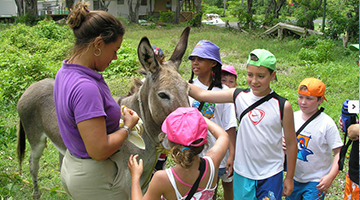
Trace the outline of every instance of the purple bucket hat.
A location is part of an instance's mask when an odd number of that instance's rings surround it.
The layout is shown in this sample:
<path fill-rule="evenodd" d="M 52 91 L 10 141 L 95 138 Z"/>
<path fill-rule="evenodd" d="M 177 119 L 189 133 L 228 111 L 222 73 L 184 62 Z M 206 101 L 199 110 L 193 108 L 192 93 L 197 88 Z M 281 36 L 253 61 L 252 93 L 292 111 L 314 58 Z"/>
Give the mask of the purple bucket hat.
<path fill-rule="evenodd" d="M 215 60 L 216 61 L 222 65 L 221 59 L 220 56 L 219 47 L 211 42 L 206 40 L 200 40 L 196 45 L 191 54 L 188 58 L 190 60 L 191 57 L 195 56 L 207 59 Z"/>

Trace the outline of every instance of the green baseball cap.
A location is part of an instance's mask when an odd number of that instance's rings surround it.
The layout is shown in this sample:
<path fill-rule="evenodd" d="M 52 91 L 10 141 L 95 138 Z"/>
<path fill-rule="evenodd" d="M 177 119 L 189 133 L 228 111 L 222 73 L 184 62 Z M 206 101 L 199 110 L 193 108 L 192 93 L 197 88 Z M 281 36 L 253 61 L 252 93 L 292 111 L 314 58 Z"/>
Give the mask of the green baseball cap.
<path fill-rule="evenodd" d="M 355 51 L 359 51 L 359 44 L 351 44 L 349 47 L 350 50 Z"/>
<path fill-rule="evenodd" d="M 247 65 L 262 66 L 270 69 L 275 71 L 276 67 L 276 59 L 274 55 L 270 52 L 264 49 L 254 49 L 249 55 L 248 62 L 247 60 Z M 257 61 L 253 60 L 251 60 L 251 56 L 253 55 L 255 56 L 259 59 Z"/>

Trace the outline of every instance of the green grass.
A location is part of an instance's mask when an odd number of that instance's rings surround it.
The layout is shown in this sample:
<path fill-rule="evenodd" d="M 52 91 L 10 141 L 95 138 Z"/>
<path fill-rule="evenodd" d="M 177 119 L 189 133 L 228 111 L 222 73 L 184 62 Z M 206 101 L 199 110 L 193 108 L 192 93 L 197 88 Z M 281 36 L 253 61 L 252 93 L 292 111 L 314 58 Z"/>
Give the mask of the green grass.
<path fill-rule="evenodd" d="M 238 73 L 238 87 L 247 87 L 245 65 L 249 52 L 256 48 L 265 48 L 272 52 L 277 58 L 277 71 L 278 81 L 271 84 L 272 88 L 279 94 L 287 98 L 292 105 L 294 111 L 298 110 L 297 101 L 297 87 L 301 80 L 307 77 L 313 76 L 321 79 L 327 87 L 325 96 L 330 101 L 323 103 L 324 111 L 337 122 L 341 109 L 342 102 L 348 98 L 355 100 L 359 98 L 358 86 L 359 76 L 358 67 L 355 62 L 358 58 L 358 53 L 344 50 L 342 46 L 342 41 L 331 41 L 335 44 L 331 51 L 331 59 L 321 63 L 305 61 L 299 58 L 299 49 L 305 45 L 301 41 L 290 38 L 279 39 L 264 37 L 260 31 L 256 31 L 249 34 L 242 33 L 235 30 L 230 31 L 220 27 L 207 26 L 200 28 L 191 28 L 188 47 L 179 70 L 180 74 L 186 79 L 190 78 L 191 70 L 191 64 L 187 58 L 198 41 L 204 39 L 211 41 L 219 46 L 223 63 L 233 65 Z M 30 147 L 27 143 L 26 154 L 23 165 L 23 173 L 19 174 L 18 164 L 16 154 L 16 132 L 18 121 L 14 104 L 1 106 L 3 113 L 7 113 L 0 122 L 0 199 L 31 199 L 32 183 L 29 171 L 28 161 L 30 154 Z M 163 27 L 146 27 L 134 25 L 127 25 L 124 39 L 132 46 L 137 47 L 141 37 L 147 36 L 152 44 L 161 47 L 168 60 L 185 25 L 176 26 L 170 25 Z M 58 153 L 49 141 L 48 146 L 45 150 L 41 160 L 39 175 L 39 186 L 42 193 L 42 199 L 69 199 L 61 185 L 58 161 Z M 116 75 L 107 80 L 113 95 L 125 95 L 130 87 L 132 77 L 121 77 Z M 339 173 L 329 192 L 328 199 L 342 199 L 345 177 L 347 169 L 346 164 L 344 171 Z M 222 190 L 220 185 L 218 200 L 222 198 Z M 313 49 L 312 46 L 306 46 L 307 49 Z"/>

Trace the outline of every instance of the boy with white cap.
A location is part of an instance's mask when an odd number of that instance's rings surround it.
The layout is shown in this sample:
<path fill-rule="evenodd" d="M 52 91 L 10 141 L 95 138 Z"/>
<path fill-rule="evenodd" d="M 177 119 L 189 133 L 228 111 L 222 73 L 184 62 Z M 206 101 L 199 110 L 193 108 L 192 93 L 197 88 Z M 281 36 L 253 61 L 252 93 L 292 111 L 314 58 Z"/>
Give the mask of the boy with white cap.
<path fill-rule="evenodd" d="M 240 123 L 236 137 L 232 138 L 230 134 L 230 141 L 236 141 L 234 167 L 234 176 L 233 180 L 234 196 L 236 200 L 249 199 L 281 199 L 282 195 L 286 196 L 290 195 L 293 189 L 293 177 L 295 168 L 296 156 L 296 137 L 294 129 L 293 112 L 291 105 L 286 99 L 276 94 L 270 87 L 270 82 L 276 79 L 276 57 L 270 52 L 263 49 L 255 49 L 249 55 L 247 66 L 247 81 L 250 89 L 232 88 L 228 90 L 216 91 L 206 91 L 190 84 L 191 89 L 189 93 L 194 99 L 212 102 L 223 102 L 235 103 L 237 117 Z M 283 182 L 283 169 L 284 155 L 282 149 L 282 132 L 284 134 L 287 147 L 287 173 Z"/>
<path fill-rule="evenodd" d="M 294 179 L 294 189 L 291 195 L 285 199 L 289 200 L 318 199 L 324 199 L 326 192 L 329 188 L 339 172 L 338 161 L 341 147 L 343 146 L 338 129 L 333 119 L 323 112 L 319 111 L 319 107 L 323 102 L 323 100 L 327 101 L 324 95 L 325 91 L 325 84 L 320 80 L 312 77 L 304 79 L 299 85 L 298 90 L 298 104 L 301 110 L 294 112 L 295 130 L 297 130 L 316 113 L 320 113 L 303 128 L 297 136 L 298 150 Z M 334 160 L 332 154 L 332 153 L 334 153 Z"/>

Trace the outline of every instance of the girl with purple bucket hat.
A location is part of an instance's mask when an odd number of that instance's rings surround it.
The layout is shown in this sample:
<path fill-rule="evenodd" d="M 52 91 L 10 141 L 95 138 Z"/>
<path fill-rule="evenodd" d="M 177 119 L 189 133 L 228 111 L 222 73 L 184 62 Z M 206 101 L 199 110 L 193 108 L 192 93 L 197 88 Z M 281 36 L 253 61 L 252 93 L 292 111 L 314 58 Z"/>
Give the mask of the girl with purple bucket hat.
<path fill-rule="evenodd" d="M 171 148 L 171 155 L 176 164 L 175 167 L 164 170 L 160 170 L 155 173 L 144 196 L 142 195 L 140 183 L 140 179 L 143 169 L 143 161 L 140 159 L 138 163 L 137 159 L 138 155 L 129 157 L 128 166 L 132 177 L 131 196 L 131 200 L 146 199 L 152 200 L 155 199 L 172 199 L 211 200 L 214 194 L 214 190 L 216 186 L 216 175 L 219 169 L 220 163 L 225 154 L 229 144 L 229 138 L 226 132 L 219 126 L 202 116 L 200 112 L 195 108 L 191 107 L 180 107 L 168 115 L 162 125 L 162 130 L 167 136 L 167 141 Z M 207 143 L 207 134 L 209 130 L 217 140 L 214 145 L 203 158 L 198 155 L 204 148 Z"/>
<path fill-rule="evenodd" d="M 222 64 L 220 56 L 220 48 L 212 42 L 205 40 L 201 40 L 196 45 L 188 59 L 191 60 L 192 73 L 190 81 L 188 82 L 205 90 L 212 90 L 216 91 L 226 89 L 229 87 L 221 83 L 221 78 L 222 70 L 221 68 Z M 235 112 L 234 104 L 230 103 L 211 103 L 198 101 L 190 97 L 189 100 L 191 106 L 197 108 L 202 114 L 225 130 L 229 135 L 233 135 L 235 138 L 237 124 Z M 224 194 L 225 200 L 232 200 L 233 196 L 232 173 L 235 148 L 235 141 L 231 141 L 228 151 L 220 165 L 220 169 L 218 175 L 222 179 L 222 183 L 224 190 Z M 211 134 L 208 134 L 209 138 L 209 148 L 204 149 L 200 155 L 203 156 L 208 150 L 208 149 L 213 146 L 216 140 Z M 216 198 L 217 189 L 215 190 L 214 200 Z M 193 79 L 195 74 L 198 78 Z"/>

